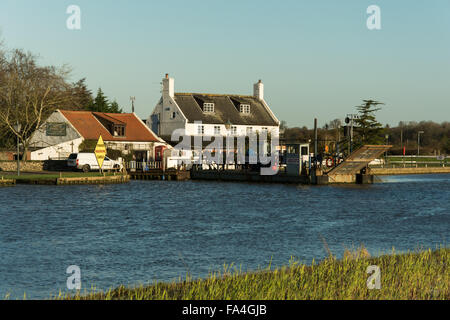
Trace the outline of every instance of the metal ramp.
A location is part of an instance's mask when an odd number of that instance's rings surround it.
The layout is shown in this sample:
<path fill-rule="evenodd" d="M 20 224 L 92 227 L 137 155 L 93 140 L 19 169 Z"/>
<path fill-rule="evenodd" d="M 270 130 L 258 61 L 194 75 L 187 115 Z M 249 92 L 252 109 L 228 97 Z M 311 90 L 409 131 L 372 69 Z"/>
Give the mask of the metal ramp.
<path fill-rule="evenodd" d="M 392 145 L 365 145 L 351 154 L 346 160 L 333 169 L 327 173 L 328 176 L 337 175 L 353 175 L 359 173 L 363 168 L 367 167 L 369 163 L 376 159 L 392 147 Z"/>

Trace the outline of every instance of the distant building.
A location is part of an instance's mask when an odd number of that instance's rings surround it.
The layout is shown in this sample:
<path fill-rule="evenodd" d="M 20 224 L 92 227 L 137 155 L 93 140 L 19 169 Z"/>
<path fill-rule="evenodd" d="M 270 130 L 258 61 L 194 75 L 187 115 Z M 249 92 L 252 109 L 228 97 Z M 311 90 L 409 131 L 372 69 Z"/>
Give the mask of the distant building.
<path fill-rule="evenodd" d="M 107 148 L 115 150 L 120 150 L 124 154 L 132 154 L 137 161 L 150 161 L 154 159 L 155 155 L 155 147 L 160 146 L 164 146 L 167 144 L 162 140 L 133 113 L 116 114 L 85 111 L 74 111 L 56 110 L 46 121 L 33 135 L 30 146 L 31 154 L 31 160 L 63 159 L 68 157 L 71 153 L 75 153 L 79 152 L 79 147 L 82 142 L 86 140 L 97 140 L 101 134 Z"/>
<path fill-rule="evenodd" d="M 252 96 L 227 94 L 183 93 L 174 93 L 174 79 L 166 75 L 162 82 L 163 86 L 162 96 L 147 121 L 147 125 L 157 134 L 166 141 L 170 143 L 172 134 L 176 129 L 184 129 L 187 136 L 236 136 L 265 131 L 278 135 L 280 122 L 275 116 L 264 99 L 264 84 L 260 81 L 254 85 L 254 91 Z"/>

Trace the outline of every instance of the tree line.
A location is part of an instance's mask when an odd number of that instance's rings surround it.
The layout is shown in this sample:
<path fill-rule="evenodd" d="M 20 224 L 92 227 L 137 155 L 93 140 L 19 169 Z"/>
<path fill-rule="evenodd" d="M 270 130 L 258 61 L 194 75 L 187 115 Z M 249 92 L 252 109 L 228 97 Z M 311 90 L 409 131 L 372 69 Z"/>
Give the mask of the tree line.
<path fill-rule="evenodd" d="M 22 147 L 23 154 L 26 155 L 32 135 L 56 109 L 73 110 L 85 110 L 103 112 L 123 112 L 116 101 L 110 102 L 100 87 L 95 98 L 86 85 L 86 79 L 82 79 L 74 83 L 70 82 L 71 70 L 66 64 L 60 67 L 39 65 L 37 56 L 21 49 L 5 49 L 4 45 L 0 42 L 0 149 L 13 149 L 18 138 Z"/>
<path fill-rule="evenodd" d="M 421 155 L 427 155 L 450 154 L 450 122 L 446 121 L 441 123 L 436 123 L 431 121 L 411 122 L 402 121 L 396 127 L 384 126 L 376 120 L 376 112 L 381 109 L 382 103 L 371 100 L 364 100 L 362 104 L 357 107 L 358 117 L 354 121 L 353 146 L 353 150 L 365 144 L 377 144 L 375 145 L 387 144 L 393 146 L 388 153 L 394 155 L 403 155 L 403 151 L 407 155 L 417 155 L 419 147 Z M 318 148 L 320 153 L 348 153 L 348 149 L 350 130 L 350 122 L 348 125 L 340 119 L 336 119 L 325 124 L 322 128 L 318 128 Z M 289 128 L 283 120 L 280 127 L 282 141 L 288 141 L 314 142 L 314 130 L 305 126 Z"/>

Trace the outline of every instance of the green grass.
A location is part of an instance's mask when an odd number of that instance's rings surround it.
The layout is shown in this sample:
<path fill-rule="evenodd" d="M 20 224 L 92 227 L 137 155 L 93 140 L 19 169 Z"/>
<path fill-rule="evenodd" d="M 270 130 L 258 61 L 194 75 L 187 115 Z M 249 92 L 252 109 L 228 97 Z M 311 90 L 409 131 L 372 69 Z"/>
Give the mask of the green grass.
<path fill-rule="evenodd" d="M 284 300 L 324 299 L 431 299 L 450 300 L 449 283 L 450 283 L 448 265 L 450 261 L 450 248 L 441 248 L 433 251 L 411 252 L 400 254 L 394 253 L 374 258 L 370 258 L 365 249 L 354 252 L 347 252 L 342 260 L 337 260 L 332 256 L 319 263 L 313 261 L 312 265 L 300 264 L 292 260 L 288 266 L 273 270 L 268 269 L 254 272 L 245 273 L 234 267 L 225 266 L 222 272 L 211 273 L 207 279 L 179 281 L 170 283 L 155 283 L 151 285 L 132 288 L 121 287 L 104 292 L 97 293 L 92 289 L 90 293 L 79 294 L 75 296 L 67 296 L 61 295 L 56 299 L 95 300 L 209 300 Z M 381 268 L 381 290 L 368 290 L 367 285 L 367 280 L 369 276 L 366 272 L 367 266 L 376 265 Z"/>

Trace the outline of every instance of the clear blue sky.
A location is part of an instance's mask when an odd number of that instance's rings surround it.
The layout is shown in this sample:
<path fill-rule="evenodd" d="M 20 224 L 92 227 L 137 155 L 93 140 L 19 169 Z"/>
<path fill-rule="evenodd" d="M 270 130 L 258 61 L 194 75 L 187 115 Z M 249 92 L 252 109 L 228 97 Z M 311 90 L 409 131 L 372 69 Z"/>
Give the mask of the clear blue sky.
<path fill-rule="evenodd" d="M 261 78 L 265 84 L 266 100 L 280 120 L 286 120 L 290 126 L 312 126 L 314 116 L 318 117 L 321 125 L 330 120 L 343 117 L 365 98 L 373 98 L 388 104 L 378 115 L 383 123 L 396 124 L 400 121 L 417 121 L 421 120 L 450 121 L 450 1 L 370 0 L 263 1 L 249 0 L 206 1 L 96 0 L 0 0 L 0 27 L 4 41 L 9 48 L 18 47 L 40 54 L 42 64 L 60 65 L 66 63 L 73 67 L 73 81 L 86 77 L 89 87 L 95 92 L 100 85 L 109 98 L 116 99 L 127 111 L 131 110 L 129 96 L 136 96 L 136 112 L 143 118 L 147 118 L 160 96 L 160 82 L 166 72 L 175 78 L 176 92 L 195 92 L 252 94 L 252 84 Z M 66 8 L 72 4 L 80 6 L 82 13 L 82 28 L 79 32 L 66 29 Z M 373 3 L 381 7 L 382 29 L 378 31 L 369 31 L 366 26 L 366 8 Z"/>

